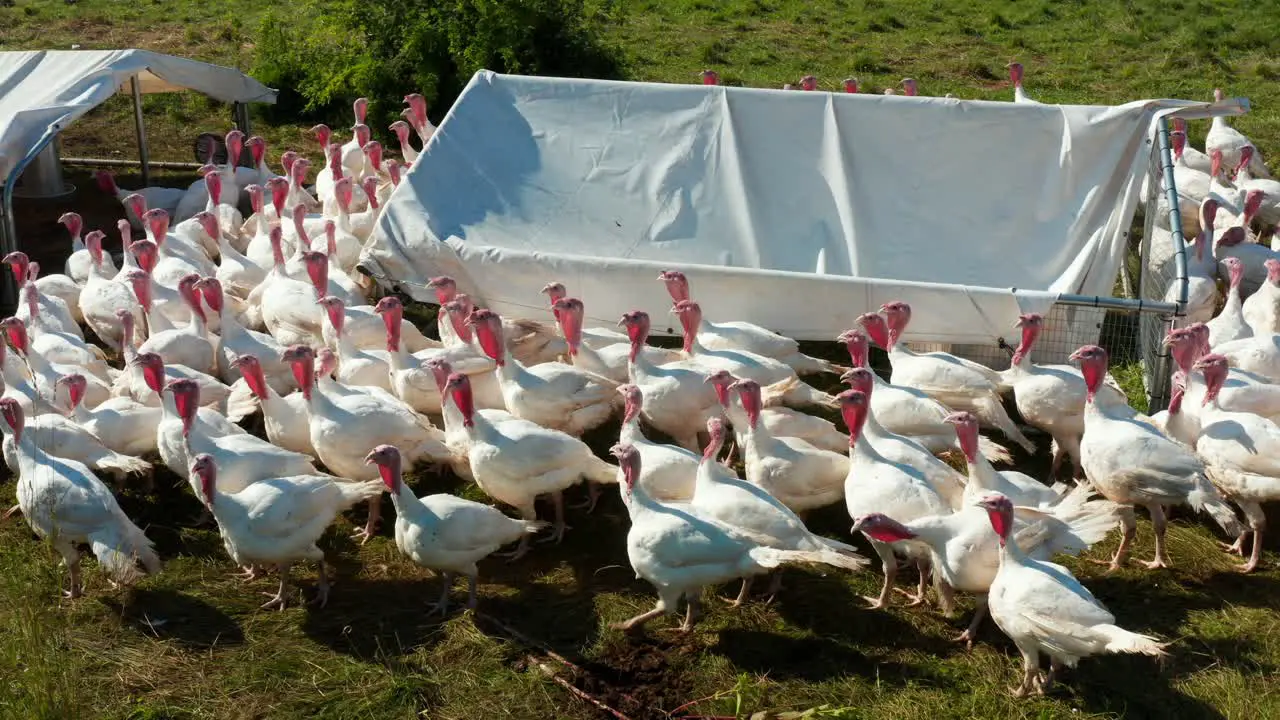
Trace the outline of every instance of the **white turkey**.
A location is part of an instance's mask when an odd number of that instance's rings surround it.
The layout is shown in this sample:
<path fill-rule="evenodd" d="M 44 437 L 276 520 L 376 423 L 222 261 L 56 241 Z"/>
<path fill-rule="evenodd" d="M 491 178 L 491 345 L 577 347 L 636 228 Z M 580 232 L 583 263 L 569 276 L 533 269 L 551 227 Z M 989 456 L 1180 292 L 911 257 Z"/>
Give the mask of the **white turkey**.
<path fill-rule="evenodd" d="M 1235 167 L 1240 161 L 1242 148 L 1247 147 L 1255 147 L 1254 143 L 1241 132 L 1228 125 L 1225 117 L 1220 115 L 1212 118 L 1211 125 L 1205 140 L 1206 152 L 1212 154 L 1216 149 L 1222 152 L 1224 162 L 1230 167 Z M 1250 172 L 1256 177 L 1269 178 L 1270 174 L 1260 154 L 1255 152 L 1249 166 Z M 1214 97 L 1216 103 L 1223 103 L 1225 95 L 1222 90 L 1215 88 Z"/>
<path fill-rule="evenodd" d="M 1085 414 L 1085 430 L 1081 443 L 1081 458 L 1086 477 L 1106 498 L 1122 506 L 1120 522 L 1124 537 L 1111 562 L 1111 569 L 1117 569 L 1125 563 L 1136 531 L 1133 505 L 1143 505 L 1150 511 L 1155 535 L 1155 559 L 1145 564 L 1148 568 L 1168 567 L 1164 536 L 1166 525 L 1164 506 L 1187 504 L 1197 511 L 1206 512 L 1231 536 L 1237 536 L 1241 528 L 1237 518 L 1210 481 L 1205 465 L 1190 449 L 1167 437 L 1151 424 L 1130 412 L 1119 412 L 1113 407 L 1094 401 L 1107 370 L 1108 354 L 1101 347 L 1089 345 L 1076 350 L 1070 358 L 1079 362 L 1088 392 Z"/>
<path fill-rule="evenodd" d="M 584 479 L 599 484 L 616 483 L 616 469 L 595 456 L 587 445 L 577 438 L 522 420 L 493 424 L 484 415 L 476 413 L 468 377 L 455 372 L 447 379 L 446 390 L 461 413 L 465 430 L 470 440 L 468 451 L 470 466 L 478 486 L 496 500 L 516 508 L 524 520 L 536 520 L 535 499 L 541 495 L 551 495 L 556 515 L 550 540 L 559 543 L 568 527 L 564 518 L 563 491 Z M 527 536 L 522 539 L 513 557 L 519 558 L 529 549 Z"/>
<path fill-rule="evenodd" d="M 1261 503 L 1280 500 L 1280 426 L 1271 420 L 1251 413 L 1225 411 L 1218 406 L 1217 395 L 1227 377 L 1228 368 L 1226 357 L 1210 354 L 1201 358 L 1193 367 L 1203 373 L 1207 387 L 1204 406 L 1200 414 L 1200 431 L 1195 444 L 1196 453 L 1214 470 L 1215 485 L 1227 498 L 1241 507 L 1249 526 L 1230 548 L 1242 554 L 1247 535 L 1252 534 L 1252 548 L 1248 561 L 1238 569 L 1245 573 L 1252 572 L 1259 564 L 1266 521 Z"/>
<path fill-rule="evenodd" d="M 917 353 L 907 348 L 901 338 L 911 318 L 911 308 L 907 303 L 898 301 L 882 305 L 882 315 L 868 312 L 857 319 L 872 340 L 887 350 L 892 367 L 891 382 L 920 390 L 950 408 L 972 411 L 985 426 L 997 428 L 1029 453 L 1034 453 L 1035 445 L 1025 437 L 1005 411 L 1000 393 L 1008 387 L 1007 381 L 997 372 L 977 363 L 942 352 Z"/>
<path fill-rule="evenodd" d="M 392 445 L 381 445 L 371 450 L 366 462 L 376 464 L 396 509 L 395 540 L 400 551 L 419 565 L 442 574 L 442 588 L 439 600 L 431 607 L 431 614 L 447 612 L 449 593 L 455 573 L 467 577 L 469 584 L 468 607 L 474 609 L 477 604 L 476 589 L 478 574 L 477 562 L 504 546 L 543 529 L 548 523 L 510 518 L 495 508 L 445 493 L 416 497 L 403 481 L 400 452 Z"/>
<path fill-rule="evenodd" d="M 1163 644 L 1150 637 L 1130 632 L 1116 625 L 1115 619 L 1064 566 L 1028 557 L 1019 546 L 1018 537 L 1010 537 L 1014 527 L 1014 507 L 1007 497 L 992 493 L 976 503 L 988 512 L 991 524 L 1001 541 L 1000 566 L 988 593 L 988 607 L 993 620 L 1015 643 L 1023 657 L 1024 672 L 1021 684 L 1010 691 L 1016 696 L 1022 696 L 1033 690 L 1042 693 L 1048 689 L 1061 665 L 1074 667 L 1080 658 L 1103 653 L 1137 653 L 1155 656 L 1165 655 Z M 1042 677 L 1040 671 L 1040 652 L 1050 655 L 1050 671 Z"/>
<path fill-rule="evenodd" d="M 138 564 L 142 565 L 147 573 L 159 572 L 161 565 L 152 542 L 122 511 L 108 488 L 81 462 L 52 455 L 39 448 L 25 429 L 25 415 L 18 401 L 11 398 L 0 398 L 0 415 L 3 419 L 5 457 L 16 458 L 18 506 L 33 531 L 43 539 L 47 539 L 62 556 L 71 578 L 67 597 L 75 598 L 82 594 L 79 544 L 88 544 L 103 569 L 117 582 L 128 584 L 139 578 Z"/>
<path fill-rule="evenodd" d="M 327 602 L 330 588 L 322 552 L 315 544 L 338 514 L 363 501 L 368 501 L 381 495 L 383 486 L 379 481 L 341 482 L 331 476 L 312 474 L 267 478 L 232 493 L 218 487 L 218 462 L 210 454 L 199 454 L 192 458 L 189 472 L 200 499 L 213 514 L 229 555 L 241 567 L 274 564 L 281 574 L 278 593 L 260 607 L 266 609 L 287 607 L 290 569 L 297 561 L 310 560 L 318 564 L 318 582 L 314 604 L 322 608 Z"/>
<path fill-rule="evenodd" d="M 692 501 L 688 504 L 692 509 L 752 535 L 755 539 L 769 547 L 786 550 L 799 550 L 813 552 L 821 563 L 849 570 L 860 570 L 868 564 L 850 545 L 816 535 L 807 529 L 802 519 L 767 488 L 741 479 L 717 460 L 726 433 L 723 419 L 713 418 L 708 421 L 707 431 L 710 439 L 699 464 Z M 742 588 L 733 605 L 739 605 L 747 598 L 752 577 L 744 577 Z M 768 595 L 773 596 L 781 587 L 781 575 L 776 573 Z M 842 483 L 845 468 L 840 467 Z"/>
<path fill-rule="evenodd" d="M 690 630 L 697 615 L 697 605 L 703 587 L 764 573 L 785 564 L 819 562 L 827 556 L 821 552 L 776 549 L 761 544 L 752 533 L 739 530 L 695 510 L 664 505 L 651 497 L 637 481 L 641 473 L 640 454 L 632 446 L 619 444 L 610 450 L 618 460 L 622 480 L 620 488 L 632 516 L 627 538 L 628 558 L 637 576 L 650 582 L 659 593 L 656 608 L 611 626 L 617 629 L 631 630 L 659 616 L 677 611 L 679 600 L 685 599 L 688 605 L 682 632 Z"/>
<path fill-rule="evenodd" d="M 822 359 L 811 357 L 800 352 L 798 342 L 754 324 L 736 321 L 718 323 L 709 321 L 699 314 L 695 323 L 691 323 L 691 328 L 701 346 L 711 350 L 743 350 L 785 363 L 801 374 L 812 373 L 828 373 L 839 374 L 848 369 Z M 664 282 L 674 304 L 691 300 L 688 278 L 680 271 L 668 270 L 662 272 L 658 279 Z"/>
<path fill-rule="evenodd" d="M 1240 310 L 1250 332 L 1246 335 L 1230 338 L 1224 337 L 1218 338 L 1211 332 L 1209 345 L 1214 346 L 1232 339 L 1242 339 L 1251 335 L 1269 335 L 1280 333 L 1280 259 L 1268 258 L 1265 262 L 1267 273 L 1266 281 L 1242 303 Z M 1235 258 L 1227 258 L 1235 261 L 1236 266 L 1240 265 L 1239 260 Z M 1232 266 L 1228 265 L 1229 271 L 1236 272 Z M 1238 296 L 1238 282 L 1235 290 Z M 1236 278 L 1233 274 L 1232 279 L 1234 284 Z M 1240 267 L 1241 274 L 1244 268 Z"/>
<path fill-rule="evenodd" d="M 845 502 L 850 518 L 857 518 L 876 513 L 883 513 L 902 522 L 910 522 L 919 518 L 949 514 L 952 510 L 951 505 L 918 469 L 910 465 L 890 461 L 878 452 L 863 435 L 862 431 L 868 414 L 869 400 L 864 392 L 849 389 L 837 396 L 850 436 L 849 471 L 845 481 Z M 895 552 L 899 552 L 914 560 L 921 571 L 920 588 L 914 603 L 922 603 L 927 574 L 925 570 L 930 552 L 925 544 L 909 540 L 887 543 L 868 538 L 882 563 L 884 582 L 878 597 L 865 599 L 875 608 L 887 607 L 898 569 Z"/>

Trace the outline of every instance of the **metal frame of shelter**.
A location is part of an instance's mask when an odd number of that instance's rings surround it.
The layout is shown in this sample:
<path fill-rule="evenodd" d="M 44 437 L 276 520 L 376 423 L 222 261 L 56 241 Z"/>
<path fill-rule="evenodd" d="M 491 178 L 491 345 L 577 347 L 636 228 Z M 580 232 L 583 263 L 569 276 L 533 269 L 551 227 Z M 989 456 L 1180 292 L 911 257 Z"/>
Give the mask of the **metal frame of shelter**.
<path fill-rule="evenodd" d="M 50 145 L 65 128 L 62 123 L 53 123 L 3 180 L 2 199 L 0 206 L 0 256 L 18 249 L 16 222 L 13 210 L 14 191 L 19 179 L 31 165 Z M 135 73 L 129 80 L 134 112 L 135 132 L 143 185 L 150 185 L 152 163 L 149 156 L 142 102 L 143 94 L 139 74 Z M 250 129 L 248 102 L 232 102 L 236 127 L 249 135 Z M 0 278 L 0 306 L 9 307 L 17 301 L 16 288 L 9 277 Z M 128 161 L 88 158 L 67 158 L 66 162 L 74 164 L 112 166 L 132 166 L 134 161 Z M 193 163 L 161 163 L 166 167 L 199 167 Z"/>

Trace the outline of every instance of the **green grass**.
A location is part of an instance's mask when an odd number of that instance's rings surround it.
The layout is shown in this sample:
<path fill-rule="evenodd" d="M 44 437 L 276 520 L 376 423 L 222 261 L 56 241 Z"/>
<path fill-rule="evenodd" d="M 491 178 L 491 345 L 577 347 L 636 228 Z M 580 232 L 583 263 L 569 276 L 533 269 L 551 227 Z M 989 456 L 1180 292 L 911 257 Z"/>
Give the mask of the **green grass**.
<path fill-rule="evenodd" d="M 1280 716 L 1280 573 L 1272 568 L 1241 578 L 1213 544 L 1213 531 L 1180 512 L 1170 530 L 1173 572 L 1129 570 L 1107 577 L 1088 561 L 1067 561 L 1126 627 L 1175 640 L 1168 663 L 1113 657 L 1086 660 L 1050 699 L 1013 700 L 1003 690 L 1016 679 L 1019 663 L 1014 647 L 989 623 L 972 653 L 948 642 L 968 621 L 921 609 L 862 610 L 857 597 L 877 589 L 877 573 L 852 576 L 793 570 L 777 602 L 730 611 L 716 606 L 691 637 L 671 635 L 666 620 L 633 639 L 606 627 L 652 605 L 653 591 L 630 572 L 624 548 L 625 514 L 613 496 L 591 517 L 576 512 L 564 546 L 541 547 L 519 564 L 483 563 L 481 615 L 424 616 L 438 581 L 400 556 L 386 533 L 360 548 L 347 539 L 352 523 L 342 520 L 322 541 L 337 580 L 328 609 L 256 610 L 274 580 L 240 583 L 214 529 L 197 524 L 197 503 L 176 478 L 162 471 L 155 494 L 124 492 L 122 505 L 158 542 L 167 567 L 132 590 L 111 590 L 90 560 L 86 565 L 87 596 L 72 603 L 56 599 L 62 576 L 53 552 L 35 541 L 20 519 L 0 530 L 0 718 L 596 718 L 604 715 L 548 677 L 541 667 L 636 719 L 680 714 L 729 717 L 814 709 L 813 718 L 1101 717 L 1256 718 Z M 925 93 L 973 98 L 1010 98 L 1004 64 L 1016 58 L 1027 64 L 1026 89 L 1044 102 L 1114 103 L 1149 97 L 1207 98 L 1215 85 L 1252 100 L 1256 111 L 1235 122 L 1268 155 L 1280 152 L 1280 35 L 1266 3 L 1179 0 L 992 2 L 729 0 L 635 1 L 615 6 L 604 38 L 618 47 L 632 79 L 692 83 L 703 67 L 715 67 L 728 82 L 773 88 L 812 72 L 828 90 L 850 74 L 875 91 L 912 75 Z M 248 68 L 257 19 L 269 5 L 235 0 L 186 1 L 18 0 L 3 12 L 0 41 L 6 49 L 137 46 Z M 228 110 L 190 95 L 147 97 L 148 127 L 155 159 L 188 160 L 195 134 L 229 127 Z M 134 156 L 128 100 L 117 97 L 65 133 L 64 155 Z M 257 124 L 277 155 L 285 147 L 315 153 L 305 126 Z M 849 521 L 837 507 L 813 518 L 816 530 L 846 536 Z M 426 473 L 413 482 L 419 492 L 467 489 Z M 1142 387 L 1133 370 L 1116 369 L 1127 391 Z M 1138 554 L 1150 556 L 1150 529 L 1142 525 Z M 309 592 L 315 569 L 299 568 L 294 575 Z M 579 671 L 547 658 L 540 645 L 570 659 Z M 1087 556 L 1102 559 L 1116 546 L 1114 537 Z M 537 642 L 515 641 L 491 617 Z M 0 501 L 12 503 L 13 483 L 5 482 Z M 1040 459 L 1019 466 L 1036 473 Z"/>

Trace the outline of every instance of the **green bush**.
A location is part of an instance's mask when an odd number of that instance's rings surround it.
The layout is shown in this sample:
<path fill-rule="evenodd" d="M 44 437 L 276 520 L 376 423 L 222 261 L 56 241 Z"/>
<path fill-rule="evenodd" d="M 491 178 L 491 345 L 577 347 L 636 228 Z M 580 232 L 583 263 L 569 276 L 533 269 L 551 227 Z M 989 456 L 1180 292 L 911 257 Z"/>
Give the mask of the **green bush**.
<path fill-rule="evenodd" d="M 398 118 L 404 94 L 421 91 L 428 100 L 433 120 L 438 122 L 477 69 L 487 69 L 502 73 L 609 78 L 621 76 L 619 53 L 599 41 L 598 27 L 610 20 L 611 0 L 589 4 L 584 0 L 385 0 L 373 3 L 362 0 L 311 0 L 310 4 L 285 16 L 278 11 L 265 17 L 259 29 L 253 73 L 261 81 L 282 91 L 273 113 L 279 117 L 333 120 L 342 128 L 350 122 L 349 102 L 360 95 L 370 98 L 370 124 L 376 133 L 386 136 L 386 126 Z"/>

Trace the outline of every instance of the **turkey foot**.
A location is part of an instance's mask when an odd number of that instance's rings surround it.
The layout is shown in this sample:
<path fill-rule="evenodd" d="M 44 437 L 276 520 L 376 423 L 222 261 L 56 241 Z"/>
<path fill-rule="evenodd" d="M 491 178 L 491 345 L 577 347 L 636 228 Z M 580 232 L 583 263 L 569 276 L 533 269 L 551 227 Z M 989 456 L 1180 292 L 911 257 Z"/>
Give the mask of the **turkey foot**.
<path fill-rule="evenodd" d="M 699 604 L 699 600 L 698 596 L 694 595 L 687 598 L 687 607 L 685 619 L 678 629 L 680 633 L 687 633 L 691 631 L 695 622 L 699 616 L 698 608 Z"/>
<path fill-rule="evenodd" d="M 953 641 L 965 643 L 966 650 L 972 650 L 979 626 L 986 616 L 988 610 L 987 603 L 987 597 L 981 594 L 978 599 L 974 615 L 969 625 L 964 632 L 954 638 Z"/>
<path fill-rule="evenodd" d="M 905 607 L 916 607 L 925 603 L 927 598 L 927 584 L 929 576 L 926 566 L 922 563 L 918 563 L 917 567 L 920 576 L 917 591 L 914 593 L 898 588 L 894 588 L 897 592 L 901 593 L 910 599 Z"/>
<path fill-rule="evenodd" d="M 261 577 L 261 568 L 258 566 L 253 564 L 242 567 L 240 573 L 233 574 L 233 577 L 247 583 Z"/>
<path fill-rule="evenodd" d="M 585 508 L 586 513 L 589 514 L 593 512 L 602 494 L 602 492 L 598 484 L 590 481 L 586 481 L 588 497 L 584 502 L 569 506 L 572 509 L 581 509 Z"/>
<path fill-rule="evenodd" d="M 731 607 L 740 607 L 746 600 L 749 596 L 749 592 L 753 579 L 750 577 L 743 578 L 740 591 L 736 598 L 730 600 L 726 598 L 720 598 Z"/>
<path fill-rule="evenodd" d="M 1153 560 L 1141 563 L 1147 568 L 1152 569 L 1166 568 L 1170 565 L 1165 550 L 1165 535 L 1167 523 L 1164 508 L 1159 505 L 1149 505 L 1148 510 L 1151 515 L 1154 533 L 1155 545 L 1155 556 Z"/>
<path fill-rule="evenodd" d="M 1248 561 L 1235 569 L 1242 573 L 1249 573 L 1254 571 L 1258 566 L 1261 558 L 1262 546 L 1262 530 L 1255 530 L 1252 547 Z"/>
<path fill-rule="evenodd" d="M 1244 544 L 1248 531 L 1241 533 L 1233 544 L 1226 543 L 1218 541 L 1218 544 L 1223 550 L 1244 557 Z"/>
<path fill-rule="evenodd" d="M 442 589 L 438 601 L 429 607 L 428 617 L 438 613 L 443 616 L 447 613 L 449 598 L 449 593 L 453 579 L 452 572 L 444 572 L 442 575 Z"/>
<path fill-rule="evenodd" d="M 267 602 L 261 605 L 259 609 L 276 609 L 282 611 L 286 608 L 287 604 L 286 594 L 288 590 L 288 581 L 289 565 L 280 565 L 278 569 L 281 575 L 280 584 L 278 591 L 274 596 L 269 593 L 262 593 L 270 598 Z"/>
<path fill-rule="evenodd" d="M 309 604 L 321 608 L 326 607 L 330 592 L 331 584 L 328 578 L 324 561 L 322 559 L 319 564 L 318 573 L 318 580 L 316 590 L 316 596 Z"/>
<path fill-rule="evenodd" d="M 530 549 L 530 541 L 528 535 L 524 535 L 520 540 L 515 550 L 507 553 L 496 553 L 495 555 L 499 557 L 507 558 L 508 563 L 514 563 L 526 555 Z"/>
<path fill-rule="evenodd" d="M 361 545 L 366 544 L 376 533 L 380 521 L 381 497 L 369 501 L 369 512 L 366 524 L 363 528 L 353 533 L 351 538 L 360 540 Z"/>
<path fill-rule="evenodd" d="M 62 593 L 63 597 L 67 599 L 75 599 L 81 597 L 83 593 L 80 571 L 80 564 L 78 556 L 73 560 L 66 563 L 69 574 L 69 589 Z"/>
<path fill-rule="evenodd" d="M 1096 564 L 1108 566 L 1107 574 L 1115 572 L 1126 566 L 1130 548 L 1136 534 L 1136 521 L 1132 507 L 1125 506 L 1121 509 L 1119 521 L 1122 532 L 1122 539 L 1110 561 L 1090 560 Z M 1161 548 L 1162 538 L 1156 547 Z"/>
<path fill-rule="evenodd" d="M 916 607 L 925 603 L 926 597 L 923 591 L 912 592 L 901 588 L 894 588 L 894 591 L 901 594 L 909 599 L 905 607 Z"/>
<path fill-rule="evenodd" d="M 773 602 L 777 593 L 782 589 L 782 578 L 780 570 L 774 570 L 772 580 L 767 592 L 767 598 L 764 603 L 767 605 Z"/>
<path fill-rule="evenodd" d="M 7 521 L 16 514 L 21 513 L 21 506 L 16 504 L 12 507 L 4 514 L 2 519 Z"/>
<path fill-rule="evenodd" d="M 566 524 L 565 517 L 565 509 L 562 492 L 558 491 L 552 494 L 553 505 L 555 513 L 555 520 L 551 535 L 538 541 L 540 543 L 553 542 L 558 545 L 562 542 L 565 532 L 571 528 Z"/>
<path fill-rule="evenodd" d="M 628 632 L 645 623 L 663 614 L 665 611 L 664 606 L 660 605 L 653 609 L 622 622 L 612 623 L 608 626 L 612 629 Z"/>
<path fill-rule="evenodd" d="M 1050 665 L 1050 669 L 1044 675 L 1037 689 L 1038 694 L 1043 695 L 1049 691 L 1055 682 L 1056 677 L 1062 666 L 1062 664 L 1055 658 L 1051 658 Z"/>

